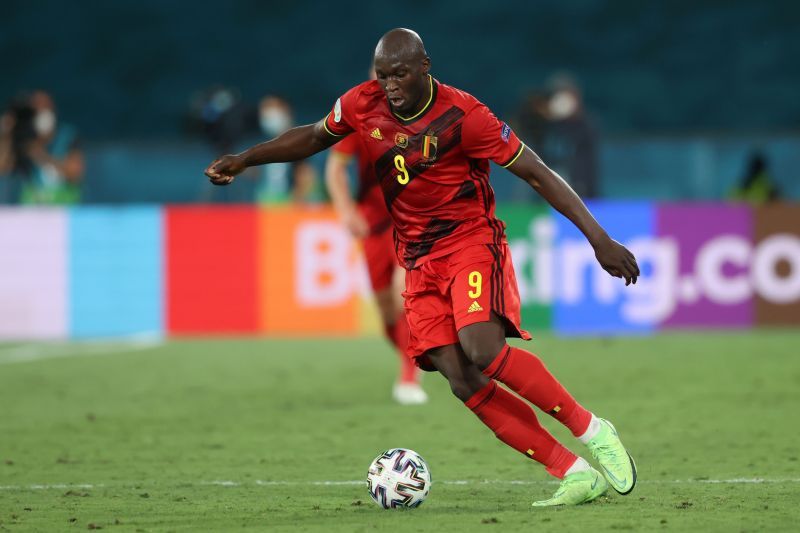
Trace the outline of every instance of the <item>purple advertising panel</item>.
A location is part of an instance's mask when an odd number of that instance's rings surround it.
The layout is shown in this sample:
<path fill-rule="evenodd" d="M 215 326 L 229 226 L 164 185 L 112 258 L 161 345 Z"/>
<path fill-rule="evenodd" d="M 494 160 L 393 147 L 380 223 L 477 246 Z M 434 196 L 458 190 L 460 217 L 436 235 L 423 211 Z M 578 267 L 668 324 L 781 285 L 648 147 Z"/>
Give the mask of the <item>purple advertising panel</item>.
<path fill-rule="evenodd" d="M 669 249 L 672 263 L 671 274 L 673 278 L 673 310 L 661 324 L 662 328 L 708 327 L 747 327 L 753 325 L 753 305 L 754 293 L 750 275 L 753 247 L 752 212 L 747 206 L 694 204 L 696 205 L 662 205 L 657 208 L 655 232 L 664 249 Z"/>

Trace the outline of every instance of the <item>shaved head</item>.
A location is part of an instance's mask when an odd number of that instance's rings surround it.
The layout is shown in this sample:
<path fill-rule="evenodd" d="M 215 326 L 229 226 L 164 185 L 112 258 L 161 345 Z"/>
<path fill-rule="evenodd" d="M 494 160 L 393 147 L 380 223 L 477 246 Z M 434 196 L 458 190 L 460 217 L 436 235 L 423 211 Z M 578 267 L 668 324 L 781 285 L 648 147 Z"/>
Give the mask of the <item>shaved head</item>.
<path fill-rule="evenodd" d="M 396 28 L 383 35 L 377 44 L 374 55 L 374 65 L 377 79 L 384 92 L 393 111 L 400 116 L 412 116 L 431 101 L 433 82 L 429 75 L 430 61 L 421 38 L 416 32 L 403 28 Z"/>
<path fill-rule="evenodd" d="M 394 62 L 407 62 L 422 61 L 428 57 L 422 40 L 418 34 L 412 30 L 401 28 L 396 28 L 384 34 L 377 44 L 374 55 L 376 59 L 380 58 Z"/>

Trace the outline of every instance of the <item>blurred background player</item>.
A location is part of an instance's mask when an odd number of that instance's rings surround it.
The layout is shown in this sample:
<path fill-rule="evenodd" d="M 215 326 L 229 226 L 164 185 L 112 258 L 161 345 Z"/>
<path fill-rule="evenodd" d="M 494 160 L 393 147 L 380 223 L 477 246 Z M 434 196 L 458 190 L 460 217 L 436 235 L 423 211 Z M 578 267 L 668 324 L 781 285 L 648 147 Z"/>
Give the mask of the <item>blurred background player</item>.
<path fill-rule="evenodd" d="M 406 353 L 409 337 L 409 331 L 403 306 L 402 291 L 404 287 L 403 268 L 396 262 L 392 230 L 392 222 L 384 201 L 382 192 L 376 180 L 373 168 L 365 154 L 360 136 L 350 135 L 330 149 L 325 168 L 325 181 L 332 202 L 342 222 L 354 238 L 360 239 L 364 253 L 372 287 L 386 335 L 400 355 L 400 374 L 393 388 L 393 398 L 402 405 L 421 404 L 427 402 L 427 396 L 420 384 L 420 372 Z M 357 192 L 354 200 L 351 193 L 348 168 L 354 158 L 358 166 Z M 370 78 L 374 80 L 374 71 L 370 70 Z M 274 165 L 266 165 L 267 170 Z"/>

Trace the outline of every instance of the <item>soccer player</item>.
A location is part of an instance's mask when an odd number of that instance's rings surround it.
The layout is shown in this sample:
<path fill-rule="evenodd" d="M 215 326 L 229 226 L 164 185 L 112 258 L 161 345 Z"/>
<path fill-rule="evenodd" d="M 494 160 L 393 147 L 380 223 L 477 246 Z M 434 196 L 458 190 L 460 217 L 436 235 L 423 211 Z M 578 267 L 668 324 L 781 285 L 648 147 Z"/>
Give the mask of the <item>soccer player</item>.
<path fill-rule="evenodd" d="M 378 80 L 356 85 L 337 100 L 331 112 L 318 123 L 296 128 L 272 141 L 259 144 L 239 154 L 220 157 L 205 172 L 214 184 L 227 185 L 248 166 L 305 158 L 328 147 L 349 134 L 359 135 L 367 149 L 394 225 L 397 256 L 406 269 L 405 303 L 411 336 L 409 352 L 420 368 L 439 371 L 448 381 L 452 391 L 502 442 L 545 466 L 548 473 L 562 480 L 554 496 L 533 506 L 572 505 L 590 501 L 605 493 L 609 484 L 620 494 L 630 494 L 636 483 L 636 468 L 613 426 L 579 404 L 534 354 L 506 344 L 506 337 L 531 338 L 520 326 L 520 302 L 503 224 L 495 217 L 493 192 L 489 182 L 489 160 L 496 162 L 530 184 L 539 194 L 580 229 L 594 249 L 598 263 L 611 275 L 635 284 L 640 271 L 633 255 L 604 231 L 572 189 L 485 106 L 472 96 L 438 81 L 429 74 L 431 63 L 419 35 L 407 29 L 395 29 L 381 37 L 373 59 Z M 602 468 L 603 475 L 565 447 L 540 425 L 534 412 L 523 398 L 566 426 L 586 446 Z"/>
<path fill-rule="evenodd" d="M 344 224 L 354 237 L 361 240 L 369 275 L 386 336 L 397 350 L 401 361 L 400 375 L 391 392 L 395 401 L 403 405 L 421 404 L 427 402 L 427 396 L 420 384 L 419 370 L 414 363 L 406 354 L 409 338 L 409 332 L 401 295 L 403 282 L 402 277 L 403 270 L 397 262 L 393 240 L 392 221 L 384 201 L 365 148 L 359 136 L 351 134 L 332 147 L 326 162 L 325 173 L 326 184 L 334 206 Z M 350 191 L 348 166 L 355 157 L 358 167 L 358 185 L 355 203 Z"/>

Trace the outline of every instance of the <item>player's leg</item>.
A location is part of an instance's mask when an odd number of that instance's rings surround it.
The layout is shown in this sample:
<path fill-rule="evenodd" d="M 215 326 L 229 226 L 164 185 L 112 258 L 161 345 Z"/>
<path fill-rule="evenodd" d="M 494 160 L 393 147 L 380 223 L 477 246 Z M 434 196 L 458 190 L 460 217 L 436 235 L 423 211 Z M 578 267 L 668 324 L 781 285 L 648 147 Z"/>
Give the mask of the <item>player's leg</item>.
<path fill-rule="evenodd" d="M 529 401 L 564 424 L 578 438 L 589 429 L 593 414 L 581 406 L 556 378 L 549 371 L 537 356 L 525 350 L 508 345 L 505 338 L 506 330 L 504 322 L 496 313 L 491 312 L 487 322 L 474 323 L 459 330 L 459 339 L 468 358 L 472 361 L 489 377 L 503 383 Z"/>
<path fill-rule="evenodd" d="M 481 421 L 491 429 L 500 440 L 529 458 L 533 459 L 544 465 L 549 473 L 561 479 L 574 464 L 578 458 L 560 443 L 545 429 L 540 425 L 534 412 L 527 404 L 513 394 L 498 386 L 496 382 L 486 377 L 477 366 L 467 359 L 458 344 L 439 347 L 426 352 L 428 358 L 436 369 L 447 379 L 453 394 L 478 416 Z"/>
<path fill-rule="evenodd" d="M 397 265 L 394 258 L 395 251 L 390 230 L 367 237 L 362 241 L 370 279 L 386 337 L 393 344 L 399 357 L 400 369 L 398 379 L 393 387 L 392 395 L 396 402 L 405 405 L 421 404 L 427 402 L 427 396 L 420 386 L 420 373 L 413 361 L 407 354 L 409 335 L 408 325 L 403 306 L 402 295 L 404 284 L 404 270 Z"/>
<path fill-rule="evenodd" d="M 375 293 L 376 300 L 384 327 L 385 335 L 393 344 L 399 357 L 400 369 L 398 378 L 393 387 L 392 395 L 396 402 L 405 405 L 414 405 L 426 403 L 428 398 L 420 384 L 420 372 L 413 360 L 407 354 L 409 338 L 409 330 L 406 316 L 401 304 L 399 310 L 397 300 L 403 298 L 397 294 L 393 285 Z"/>
<path fill-rule="evenodd" d="M 482 373 L 480 369 L 467 359 L 460 346 L 453 314 L 453 304 L 450 292 L 451 280 L 451 257 L 433 260 L 406 273 L 406 289 L 404 294 L 410 333 L 409 355 L 414 356 L 420 367 L 426 370 L 437 370 L 447 378 L 453 393 L 487 425 L 499 439 L 528 457 L 543 463 L 549 472 L 563 479 L 559 492 L 546 505 L 576 504 L 593 499 L 606 491 L 607 483 L 582 459 L 577 458 L 540 426 L 533 410 L 520 398 L 500 387 Z"/>
<path fill-rule="evenodd" d="M 473 259 L 472 263 L 461 268 L 454 278 L 452 289 L 454 312 L 460 343 L 466 354 L 488 377 L 499 381 L 562 423 L 587 446 L 603 468 L 607 478 L 617 492 L 626 494 L 633 490 L 636 480 L 635 464 L 625 449 L 611 424 L 596 417 L 582 406 L 549 371 L 539 357 L 525 350 L 508 345 L 504 338 L 509 335 L 526 336 L 525 332 L 519 329 L 519 298 L 514 274 L 507 247 L 490 248 L 492 259 L 488 262 Z M 478 310 L 464 312 L 470 308 Z"/>

